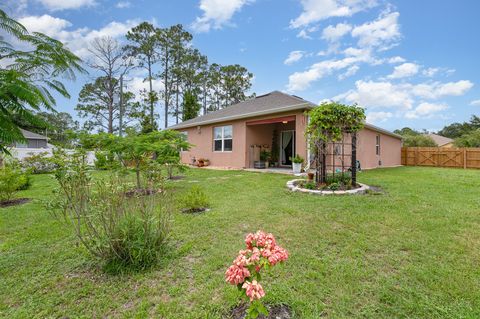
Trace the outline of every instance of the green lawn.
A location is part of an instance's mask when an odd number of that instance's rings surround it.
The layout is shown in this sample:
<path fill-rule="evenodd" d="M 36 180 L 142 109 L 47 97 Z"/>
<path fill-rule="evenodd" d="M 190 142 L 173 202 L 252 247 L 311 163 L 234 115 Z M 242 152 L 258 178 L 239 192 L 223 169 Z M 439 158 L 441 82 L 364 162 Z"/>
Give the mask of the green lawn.
<path fill-rule="evenodd" d="M 288 303 L 297 317 L 306 318 L 329 317 L 334 318 L 480 318 L 480 171 L 472 170 L 403 167 L 368 171 L 360 173 L 360 182 L 382 187 L 387 194 L 343 197 L 322 197 L 286 192 L 285 184 L 290 176 L 237 171 L 189 170 L 186 179 L 169 183 L 177 194 L 197 182 L 204 187 L 212 202 L 212 211 L 197 216 L 174 214 L 171 255 L 153 269 L 140 273 L 113 276 L 104 274 L 94 265 L 81 247 L 77 246 L 71 232 L 44 210 L 40 200 L 49 197 L 55 184 L 53 177 L 46 175 L 34 175 L 32 187 L 18 196 L 35 198 L 33 202 L 18 207 L 0 208 L 0 316 L 6 318 L 91 318 L 116 317 L 139 318 L 220 318 L 239 301 L 236 288 L 224 283 L 224 272 L 243 245 L 244 234 L 261 229 L 273 233 L 281 245 L 289 250 L 290 258 L 285 264 L 274 268 L 264 279 L 267 303 Z"/>

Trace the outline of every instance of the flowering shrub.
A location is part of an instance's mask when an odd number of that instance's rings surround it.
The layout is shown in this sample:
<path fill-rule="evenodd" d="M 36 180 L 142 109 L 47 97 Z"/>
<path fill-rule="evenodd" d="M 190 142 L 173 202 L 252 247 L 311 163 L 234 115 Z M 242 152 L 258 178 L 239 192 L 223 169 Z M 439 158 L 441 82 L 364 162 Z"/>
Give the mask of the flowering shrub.
<path fill-rule="evenodd" d="M 266 233 L 262 231 L 248 234 L 245 239 L 246 246 L 246 250 L 240 250 L 238 255 L 231 266 L 227 270 L 225 274 L 226 281 L 231 284 L 237 286 L 239 290 L 245 291 L 245 295 L 249 299 L 250 303 L 246 318 L 256 318 L 261 314 L 268 316 L 268 312 L 266 308 L 260 300 L 265 296 L 264 290 L 259 282 L 261 279 L 260 272 L 288 259 L 288 252 L 276 243 L 274 236 L 270 233 Z"/>

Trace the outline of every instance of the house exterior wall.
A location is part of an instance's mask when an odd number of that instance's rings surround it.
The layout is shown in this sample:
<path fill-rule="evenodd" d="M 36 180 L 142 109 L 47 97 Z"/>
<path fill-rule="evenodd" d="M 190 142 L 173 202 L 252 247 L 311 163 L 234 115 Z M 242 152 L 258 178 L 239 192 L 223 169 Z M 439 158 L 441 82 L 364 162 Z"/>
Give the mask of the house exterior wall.
<path fill-rule="evenodd" d="M 296 112 L 286 112 L 251 118 L 192 127 L 176 130 L 187 133 L 188 142 L 194 145 L 189 151 L 182 151 L 181 156 L 182 162 L 187 164 L 191 163 L 193 159 L 205 158 L 210 160 L 210 165 L 219 167 L 234 168 L 245 168 L 250 166 L 250 145 L 255 144 L 264 144 L 271 145 L 272 139 L 272 132 L 274 124 L 263 124 L 247 126 L 246 122 L 254 120 L 268 119 L 295 115 L 295 122 L 290 122 L 284 125 L 286 129 L 296 129 L 296 149 L 298 154 L 305 158 L 307 154 L 306 141 L 304 135 L 306 124 L 306 117 L 302 111 Z M 213 149 L 213 128 L 226 125 L 232 125 L 233 133 L 233 144 L 232 151 L 228 152 L 215 152 Z M 277 128 L 279 131 L 284 129 Z"/>
<path fill-rule="evenodd" d="M 402 143 L 401 139 L 379 132 L 373 130 L 368 128 L 365 128 L 358 133 L 357 144 L 357 159 L 360 161 L 362 169 L 368 169 L 380 167 L 389 167 L 401 165 L 401 151 Z M 376 155 L 376 136 L 380 135 L 380 155 Z"/>
<path fill-rule="evenodd" d="M 189 143 L 193 144 L 192 149 L 181 153 L 182 162 L 188 164 L 192 162 L 192 157 L 210 159 L 210 165 L 218 167 L 235 168 L 245 168 L 251 165 L 250 145 L 271 145 L 272 139 L 272 133 L 274 129 L 278 131 L 293 129 L 296 131 L 296 153 L 308 160 L 308 147 L 305 132 L 307 124 L 307 118 L 303 111 L 272 114 L 264 116 L 199 126 L 182 129 L 178 129 L 178 131 L 187 133 Z M 357 158 L 360 162 L 363 169 L 397 166 L 401 165 L 401 149 L 402 143 L 400 139 L 368 128 L 364 129 L 358 133 L 357 144 Z M 213 152 L 213 127 L 232 125 L 233 131 L 233 149 L 229 152 Z M 280 123 L 270 124 L 246 125 L 247 121 L 276 118 L 295 115 L 295 121 L 284 124 Z M 376 135 L 380 135 L 380 155 L 376 155 Z M 336 159 L 336 165 L 342 164 Z M 350 153 L 349 147 L 345 152 Z"/>

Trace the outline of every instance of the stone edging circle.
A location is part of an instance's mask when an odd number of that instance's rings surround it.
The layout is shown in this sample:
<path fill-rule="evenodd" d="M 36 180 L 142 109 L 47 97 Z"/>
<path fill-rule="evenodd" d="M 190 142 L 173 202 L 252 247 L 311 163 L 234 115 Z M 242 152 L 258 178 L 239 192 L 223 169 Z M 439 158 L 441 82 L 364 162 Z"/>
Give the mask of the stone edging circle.
<path fill-rule="evenodd" d="M 286 185 L 289 190 L 293 192 L 297 192 L 308 193 L 316 195 L 346 195 L 361 194 L 365 194 L 368 189 L 370 189 L 371 188 L 367 185 L 359 183 L 360 187 L 355 189 L 347 190 L 339 190 L 335 191 L 327 190 L 313 190 L 302 188 L 298 186 L 297 187 L 297 183 L 301 181 L 306 181 L 303 179 L 296 179 L 288 181 Z"/>

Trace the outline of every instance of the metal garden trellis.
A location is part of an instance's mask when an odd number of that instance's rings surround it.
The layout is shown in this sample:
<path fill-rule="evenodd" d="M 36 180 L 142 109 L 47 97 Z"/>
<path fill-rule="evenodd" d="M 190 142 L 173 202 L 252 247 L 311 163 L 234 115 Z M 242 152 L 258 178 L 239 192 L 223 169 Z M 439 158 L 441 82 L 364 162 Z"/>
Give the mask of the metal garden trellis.
<path fill-rule="evenodd" d="M 310 121 L 308 125 L 306 134 L 309 136 L 310 142 L 314 150 L 314 160 L 316 172 L 315 177 L 316 184 L 324 184 L 327 180 L 327 173 L 329 169 L 334 176 L 337 172 L 337 168 L 343 176 L 350 170 L 352 182 L 352 186 L 356 184 L 356 177 L 357 163 L 356 156 L 357 132 L 363 128 L 365 119 L 364 109 L 355 105 L 349 106 L 333 102 L 323 104 L 309 112 Z"/>

